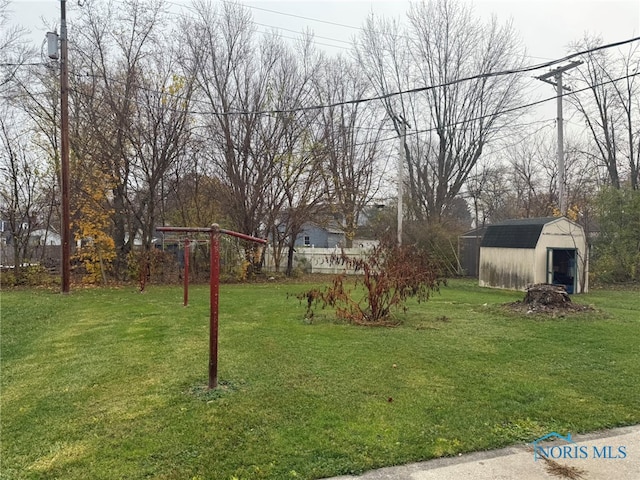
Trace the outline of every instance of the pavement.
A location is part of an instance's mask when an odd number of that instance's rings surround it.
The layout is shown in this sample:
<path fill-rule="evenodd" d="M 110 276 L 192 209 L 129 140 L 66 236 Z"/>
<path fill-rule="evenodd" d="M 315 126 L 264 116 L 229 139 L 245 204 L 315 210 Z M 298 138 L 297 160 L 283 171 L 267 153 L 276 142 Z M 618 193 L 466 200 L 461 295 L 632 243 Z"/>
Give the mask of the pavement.
<path fill-rule="evenodd" d="M 572 435 L 570 439 L 561 437 L 535 444 L 551 459 L 534 458 L 534 444 L 514 446 L 492 451 L 476 452 L 449 458 L 443 458 L 401 466 L 389 467 L 368 472 L 358 476 L 345 476 L 333 477 L 325 480 L 517 480 L 548 480 L 552 479 L 589 480 L 640 480 L 640 425 L 636 425 L 582 435 Z"/>

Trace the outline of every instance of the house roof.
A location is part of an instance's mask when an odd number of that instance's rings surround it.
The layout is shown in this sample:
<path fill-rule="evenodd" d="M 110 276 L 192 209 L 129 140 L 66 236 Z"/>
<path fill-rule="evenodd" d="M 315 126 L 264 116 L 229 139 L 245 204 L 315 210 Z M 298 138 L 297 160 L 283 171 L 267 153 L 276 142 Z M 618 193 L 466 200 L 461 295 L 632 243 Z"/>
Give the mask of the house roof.
<path fill-rule="evenodd" d="M 481 238 L 484 234 L 486 232 L 487 226 L 483 226 L 468 231 L 463 233 L 458 237 L 461 238 L 476 238 L 480 237 Z"/>
<path fill-rule="evenodd" d="M 543 228 L 547 224 L 560 219 L 557 217 L 543 217 L 539 218 L 512 219 L 488 227 L 484 235 L 481 243 L 481 247 L 515 248 L 535 248 Z"/>
<path fill-rule="evenodd" d="M 325 231 L 330 234 L 337 234 L 344 235 L 344 231 L 337 226 L 329 225 L 324 225 L 310 221 L 305 223 L 304 227 L 305 231 L 309 227 L 317 228 L 317 229 Z"/>

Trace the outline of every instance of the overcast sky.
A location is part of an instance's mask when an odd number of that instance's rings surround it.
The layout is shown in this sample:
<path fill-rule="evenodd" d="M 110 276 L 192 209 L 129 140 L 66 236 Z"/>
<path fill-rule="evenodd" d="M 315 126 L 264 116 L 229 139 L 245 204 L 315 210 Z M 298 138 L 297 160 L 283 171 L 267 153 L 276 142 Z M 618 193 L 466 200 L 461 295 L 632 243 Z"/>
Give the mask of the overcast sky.
<path fill-rule="evenodd" d="M 587 32 L 601 35 L 606 43 L 625 39 L 640 35 L 640 0 L 463 0 L 473 4 L 476 11 L 480 16 L 487 17 L 494 13 L 502 20 L 512 19 L 516 28 L 520 33 L 530 55 L 535 59 L 549 59 L 564 56 L 568 43 L 580 38 Z M 345 47 L 370 12 L 387 16 L 403 16 L 409 3 L 403 0 L 387 1 L 344 0 L 340 1 L 313 0 L 280 1 L 274 0 L 241 1 L 251 8 L 254 19 L 262 30 L 273 27 L 284 28 L 298 32 L 307 29 L 314 31 L 320 42 Z M 12 21 L 31 29 L 35 36 L 39 36 L 40 19 L 44 17 L 48 24 L 55 24 L 59 16 L 59 0 L 12 0 L 10 6 Z M 182 8 L 188 9 L 191 2 L 184 0 L 171 0 L 167 2 L 173 11 L 178 11 Z M 67 4 L 72 18 L 77 1 L 68 0 Z M 283 35 L 296 36 L 293 32 L 283 31 Z M 324 22 L 331 22 L 345 26 L 332 25 Z M 88 2 L 105 0 L 82 0 Z"/>
<path fill-rule="evenodd" d="M 605 44 L 640 36 L 640 0 L 462 0 L 472 3 L 477 14 L 485 19 L 494 14 L 502 21 L 511 20 L 520 34 L 528 55 L 527 64 L 535 64 L 565 56 L 570 43 L 581 39 L 587 33 L 601 36 Z M 351 40 L 368 14 L 372 12 L 376 15 L 403 17 L 410 2 L 403 0 L 388 1 L 352 0 L 335 1 L 321 0 L 299 0 L 293 1 L 263 0 L 241 1 L 250 8 L 259 30 L 282 29 L 283 37 L 296 37 L 296 32 L 307 30 L 313 31 L 320 46 L 332 52 L 347 51 Z M 9 6 L 12 23 L 17 23 L 31 30 L 34 43 L 41 44 L 48 26 L 55 26 L 59 22 L 60 0 L 13 0 Z M 538 98 L 552 97 L 554 93 L 552 86 L 541 82 L 535 82 L 531 93 Z M 174 14 L 190 10 L 191 0 L 167 0 L 169 7 Z M 540 109 L 543 117 L 553 121 L 555 109 L 554 102 L 548 102 Z M 67 0 L 68 18 L 73 21 L 74 12 L 79 8 L 76 0 Z M 82 0 L 88 2 L 106 0 Z M 70 37 L 74 34 L 71 28 Z"/>

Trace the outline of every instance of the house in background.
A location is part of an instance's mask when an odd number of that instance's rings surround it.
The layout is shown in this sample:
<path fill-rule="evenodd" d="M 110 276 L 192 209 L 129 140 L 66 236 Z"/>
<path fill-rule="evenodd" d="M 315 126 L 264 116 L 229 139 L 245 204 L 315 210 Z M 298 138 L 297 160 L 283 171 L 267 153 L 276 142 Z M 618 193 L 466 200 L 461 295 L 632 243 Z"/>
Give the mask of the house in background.
<path fill-rule="evenodd" d="M 379 242 L 373 239 L 354 238 L 352 248 L 346 248 L 346 234 L 338 226 L 324 226 L 318 223 L 308 222 L 303 227 L 302 232 L 295 238 L 293 264 L 294 268 L 301 268 L 308 273 L 338 274 L 345 273 L 352 274 L 356 271 L 347 270 L 343 264 L 332 262 L 331 257 L 343 251 L 351 257 L 364 258 Z M 267 248 L 264 260 L 264 266 L 267 271 L 276 271 L 276 259 L 272 249 Z M 286 263 L 286 254 L 280 260 L 279 271 L 283 271 Z"/>
<path fill-rule="evenodd" d="M 32 245 L 37 246 L 60 246 L 62 243 L 61 239 L 61 235 L 56 231 L 51 228 L 49 229 L 37 229 L 32 232 L 29 240 Z"/>
<path fill-rule="evenodd" d="M 488 287 L 523 290 L 529 285 L 539 283 L 547 283 L 565 286 L 568 293 L 588 292 L 588 244 L 583 228 L 578 224 L 564 217 L 536 218 L 509 220 L 488 227 L 482 239 L 480 251 L 479 285 Z"/>
<path fill-rule="evenodd" d="M 59 265 L 61 256 L 61 236 L 54 228 L 39 228 L 28 231 L 28 225 L 24 223 L 23 227 L 22 235 L 28 235 L 25 258 L 22 258 L 22 263 L 29 264 L 33 264 L 40 263 L 48 267 Z M 14 243 L 16 240 L 13 236 L 10 230 L 8 221 L 2 220 L 0 223 L 0 265 L 10 266 L 15 264 L 14 251 Z"/>
<path fill-rule="evenodd" d="M 344 232 L 336 227 L 322 226 L 313 222 L 309 222 L 304 225 L 302 232 L 296 237 L 294 247 L 334 248 L 344 246 L 346 238 Z"/>

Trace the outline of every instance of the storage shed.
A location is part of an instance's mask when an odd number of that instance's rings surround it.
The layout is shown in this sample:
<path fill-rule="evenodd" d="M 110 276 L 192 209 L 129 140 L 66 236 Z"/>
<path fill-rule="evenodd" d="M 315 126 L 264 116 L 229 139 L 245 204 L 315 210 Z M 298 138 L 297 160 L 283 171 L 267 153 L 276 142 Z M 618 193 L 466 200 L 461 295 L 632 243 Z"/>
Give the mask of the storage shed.
<path fill-rule="evenodd" d="M 479 286 L 523 290 L 529 285 L 539 283 L 547 283 L 564 285 L 568 293 L 588 292 L 588 251 L 585 233 L 581 226 L 565 217 L 546 217 L 509 220 L 488 227 L 481 242 L 480 259 Z"/>

